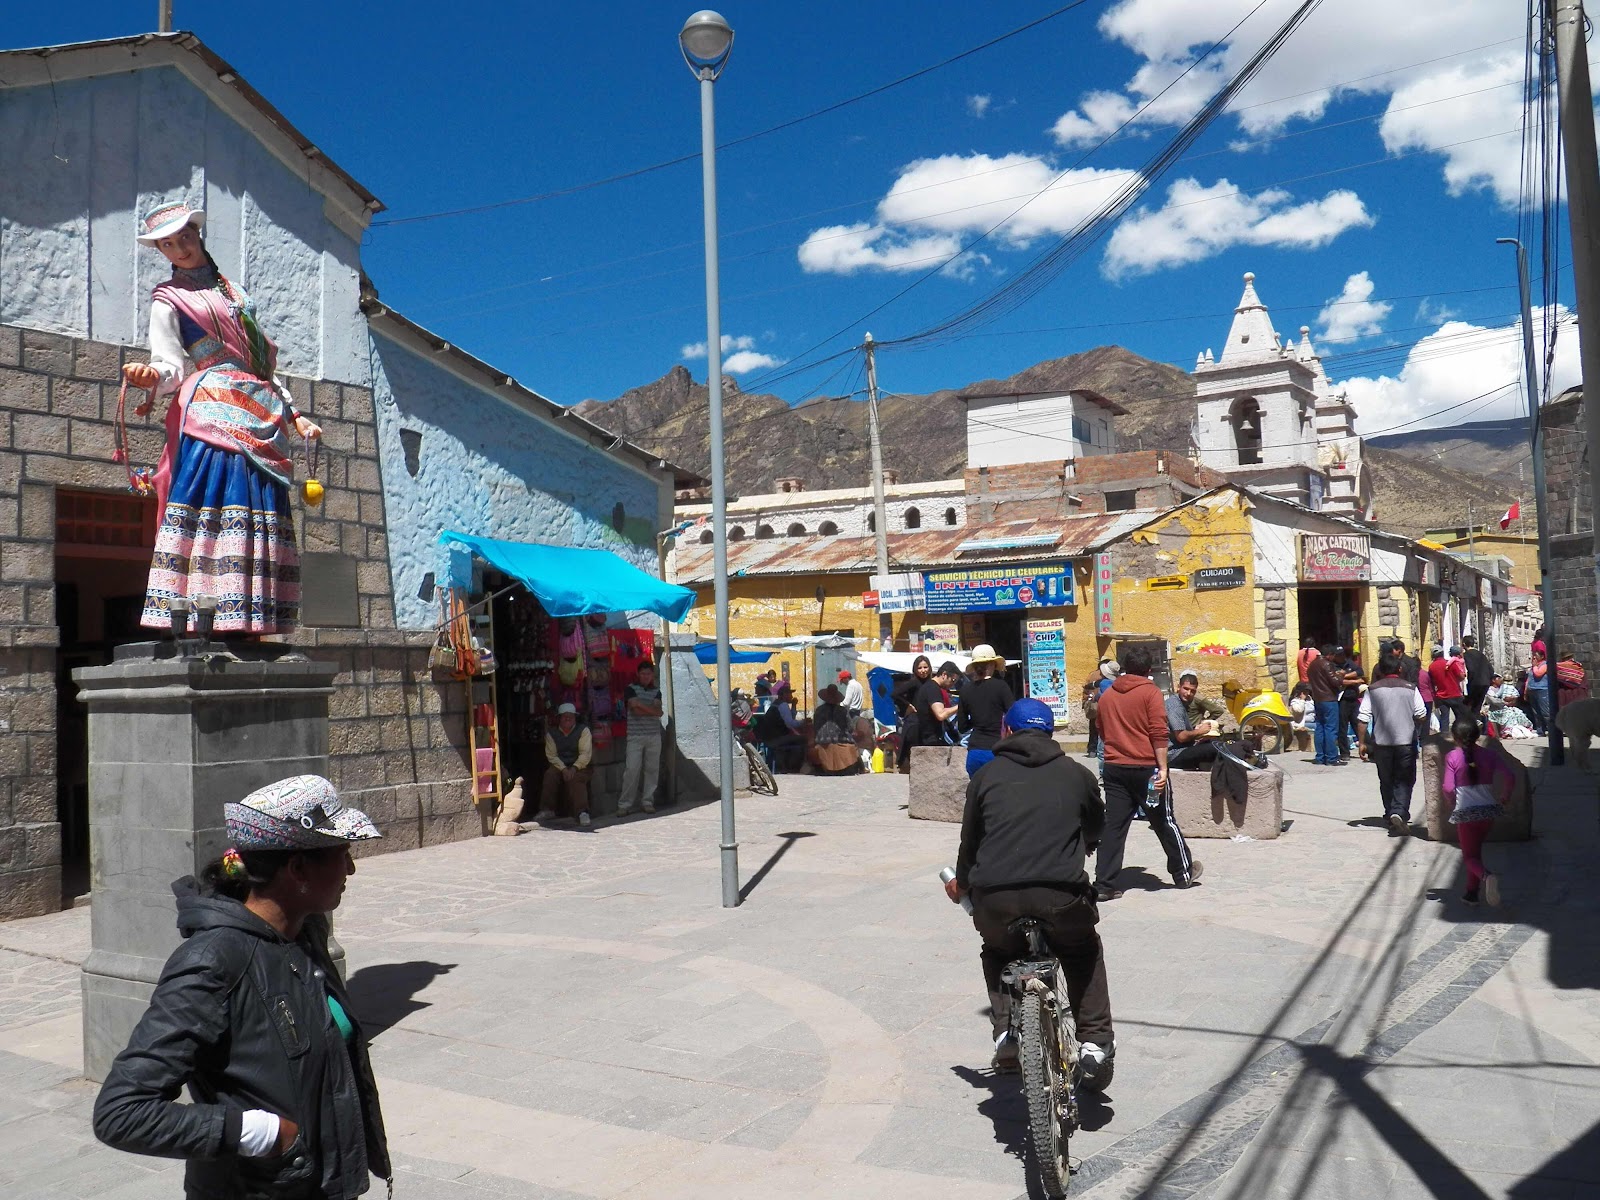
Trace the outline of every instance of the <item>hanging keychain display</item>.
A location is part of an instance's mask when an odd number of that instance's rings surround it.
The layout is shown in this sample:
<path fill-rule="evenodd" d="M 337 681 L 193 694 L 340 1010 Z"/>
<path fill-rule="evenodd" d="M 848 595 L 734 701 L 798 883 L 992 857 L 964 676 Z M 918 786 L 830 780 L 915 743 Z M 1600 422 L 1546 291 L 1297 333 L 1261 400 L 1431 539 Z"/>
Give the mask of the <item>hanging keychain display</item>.
<path fill-rule="evenodd" d="M 126 414 L 126 398 L 129 385 L 124 378 L 119 391 L 114 424 L 114 447 L 111 461 L 126 466 L 130 491 L 141 497 L 153 495 L 155 490 L 153 474 L 149 467 L 134 467 L 129 464 L 129 453 L 127 447 Z M 135 414 L 143 416 L 151 411 L 154 398 L 148 398 L 134 409 Z"/>
<path fill-rule="evenodd" d="M 306 477 L 302 482 L 300 488 L 302 498 L 306 506 L 313 508 L 319 507 L 323 500 L 325 489 L 323 484 L 316 478 L 318 471 L 320 455 L 320 438 L 303 437 Z"/>

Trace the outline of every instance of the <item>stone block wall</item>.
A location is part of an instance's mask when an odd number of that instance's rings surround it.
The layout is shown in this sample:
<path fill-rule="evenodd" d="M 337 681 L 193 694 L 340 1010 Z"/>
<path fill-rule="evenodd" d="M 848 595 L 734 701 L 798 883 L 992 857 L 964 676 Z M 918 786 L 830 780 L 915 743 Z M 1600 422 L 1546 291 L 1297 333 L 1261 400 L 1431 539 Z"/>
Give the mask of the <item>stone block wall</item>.
<path fill-rule="evenodd" d="M 61 903 L 61 831 L 57 813 L 57 707 L 77 700 L 57 694 L 55 588 L 56 488 L 63 487 L 127 495 L 126 470 L 111 460 L 121 365 L 148 359 L 144 350 L 0 325 L 0 920 L 52 911 Z M 322 508 L 307 512 L 299 530 L 302 551 L 338 554 L 355 561 L 359 627 L 302 629 L 289 639 L 309 655 L 338 663 L 330 731 L 333 777 L 352 804 L 372 812 L 390 836 L 372 849 L 385 851 L 478 835 L 481 827 L 470 804 L 463 689 L 454 681 L 436 684 L 425 664 L 431 636 L 396 630 L 372 393 L 366 388 L 290 378 L 293 397 L 325 430 L 319 476 L 328 488 Z M 129 416 L 130 456 L 136 464 L 154 464 L 162 449 L 163 431 L 155 421 Z"/>
<path fill-rule="evenodd" d="M 1600 596 L 1597 591 L 1592 509 L 1581 397 L 1569 394 L 1543 407 L 1540 414 L 1544 438 L 1546 522 L 1550 536 L 1551 596 L 1558 652 L 1570 651 L 1589 669 L 1591 680 L 1600 669 Z"/>

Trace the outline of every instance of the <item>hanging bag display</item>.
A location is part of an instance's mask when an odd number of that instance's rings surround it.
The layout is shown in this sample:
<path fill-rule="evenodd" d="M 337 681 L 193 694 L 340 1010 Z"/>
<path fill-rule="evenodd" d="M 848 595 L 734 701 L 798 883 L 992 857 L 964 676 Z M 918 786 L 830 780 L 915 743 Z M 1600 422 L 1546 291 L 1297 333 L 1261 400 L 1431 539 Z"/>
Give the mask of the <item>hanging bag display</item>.
<path fill-rule="evenodd" d="M 130 491 L 141 497 L 154 495 L 155 491 L 153 473 L 149 467 L 133 467 L 130 462 L 127 441 L 126 418 L 126 398 L 129 385 L 124 377 L 119 391 L 114 423 L 114 447 L 111 460 L 126 467 Z M 150 411 L 154 399 L 147 399 L 135 408 L 136 415 L 147 415 Z"/>
<path fill-rule="evenodd" d="M 434 671 L 454 674 L 457 664 L 454 647 L 451 637 L 448 611 L 443 594 L 441 594 L 440 605 L 440 620 L 436 629 L 435 641 L 429 652 L 428 665 Z"/>
<path fill-rule="evenodd" d="M 324 485 L 316 478 L 319 466 L 321 442 L 320 438 L 304 437 L 303 442 L 303 453 L 306 477 L 301 483 L 300 488 L 302 499 L 306 506 L 312 508 L 319 507 L 322 503 L 325 491 Z"/>

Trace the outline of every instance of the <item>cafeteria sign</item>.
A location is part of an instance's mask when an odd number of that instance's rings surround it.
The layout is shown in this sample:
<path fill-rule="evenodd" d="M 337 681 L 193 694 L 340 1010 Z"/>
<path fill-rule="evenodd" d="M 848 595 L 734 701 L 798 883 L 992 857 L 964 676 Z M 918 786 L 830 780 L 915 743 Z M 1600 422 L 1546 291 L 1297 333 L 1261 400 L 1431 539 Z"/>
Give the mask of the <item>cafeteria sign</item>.
<path fill-rule="evenodd" d="M 1300 579 L 1304 582 L 1367 582 L 1371 579 L 1370 540 L 1366 535 L 1344 535 L 1302 534 L 1300 538 L 1301 560 Z"/>
<path fill-rule="evenodd" d="M 1014 567 L 982 568 L 927 572 L 925 576 L 925 611 L 929 613 L 954 613 L 1011 610 L 1075 605 L 1073 576 L 1069 564 L 1055 563 L 1019 569 Z"/>

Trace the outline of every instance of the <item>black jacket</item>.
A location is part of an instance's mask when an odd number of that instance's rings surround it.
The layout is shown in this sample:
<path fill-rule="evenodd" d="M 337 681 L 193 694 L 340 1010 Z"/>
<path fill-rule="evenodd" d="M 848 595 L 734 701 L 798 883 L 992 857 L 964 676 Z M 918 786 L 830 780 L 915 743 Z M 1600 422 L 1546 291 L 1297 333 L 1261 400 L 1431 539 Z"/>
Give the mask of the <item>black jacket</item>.
<path fill-rule="evenodd" d="M 1030 886 L 1047 886 L 1087 890 L 1090 884 L 1085 869 L 1086 847 L 1100 840 L 1106 813 L 1095 776 L 1084 766 L 1066 757 L 1056 741 L 1039 732 L 1022 732 L 999 741 L 993 748 L 994 760 L 982 767 L 969 783 L 956 866 L 957 882 L 963 887 L 989 891 Z"/>
<path fill-rule="evenodd" d="M 185 940 L 168 960 L 145 1015 L 112 1066 L 94 1106 L 93 1127 L 99 1140 L 129 1152 L 188 1159 L 184 1189 L 191 1200 L 263 1200 L 307 1196 L 340 1200 L 364 1194 L 370 1185 L 369 1169 L 388 1179 L 391 1173 L 378 1099 L 364 1037 L 358 1025 L 347 1045 L 334 1024 L 326 998 L 330 991 L 355 1022 L 347 995 L 328 957 L 329 922 L 311 917 L 297 942 L 288 941 L 236 900 L 201 895 L 192 877 L 172 885 L 178 897 L 178 927 Z M 247 1159 L 237 1153 L 243 1115 L 249 1108 L 269 1111 L 297 1122 L 301 1135 L 287 1153 Z M 194 1103 L 175 1102 L 185 1084 Z"/>
<path fill-rule="evenodd" d="M 1492 683 L 1494 670 L 1490 659 L 1479 649 L 1475 647 L 1465 650 L 1462 657 L 1467 671 L 1466 683 L 1472 687 L 1489 687 Z"/>

